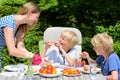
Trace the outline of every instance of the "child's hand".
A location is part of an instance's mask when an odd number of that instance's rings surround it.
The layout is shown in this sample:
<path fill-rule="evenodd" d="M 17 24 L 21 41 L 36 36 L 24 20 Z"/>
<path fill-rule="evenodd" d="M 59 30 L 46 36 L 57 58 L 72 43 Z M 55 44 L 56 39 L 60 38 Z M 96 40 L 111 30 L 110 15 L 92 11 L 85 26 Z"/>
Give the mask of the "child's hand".
<path fill-rule="evenodd" d="M 45 42 L 45 47 L 47 50 L 50 46 L 55 45 L 55 42 L 53 41 L 49 41 Z"/>
<path fill-rule="evenodd" d="M 88 58 L 89 56 L 89 54 L 88 53 L 84 51 L 85 52 L 83 52 L 79 55 L 83 58 Z"/>
<path fill-rule="evenodd" d="M 63 48 L 62 45 L 58 42 L 55 43 L 56 48 L 57 46 L 60 51 L 64 49 Z"/>

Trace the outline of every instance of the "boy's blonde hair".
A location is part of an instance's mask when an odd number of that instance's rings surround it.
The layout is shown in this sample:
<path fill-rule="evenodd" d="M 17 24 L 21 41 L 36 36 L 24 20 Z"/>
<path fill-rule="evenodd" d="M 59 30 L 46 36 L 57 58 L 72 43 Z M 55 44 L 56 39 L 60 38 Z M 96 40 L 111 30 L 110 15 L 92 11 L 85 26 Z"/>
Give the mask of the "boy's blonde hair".
<path fill-rule="evenodd" d="M 76 33 L 70 30 L 64 30 L 61 34 L 61 36 L 65 37 L 67 40 L 68 41 L 70 42 L 71 46 L 72 47 L 73 47 L 77 44 L 79 43 L 79 39 Z"/>
<path fill-rule="evenodd" d="M 113 40 L 111 36 L 110 36 L 105 32 L 103 33 L 99 33 L 92 38 L 91 42 L 94 47 L 100 48 L 104 48 L 105 52 L 110 53 L 113 51 Z"/>

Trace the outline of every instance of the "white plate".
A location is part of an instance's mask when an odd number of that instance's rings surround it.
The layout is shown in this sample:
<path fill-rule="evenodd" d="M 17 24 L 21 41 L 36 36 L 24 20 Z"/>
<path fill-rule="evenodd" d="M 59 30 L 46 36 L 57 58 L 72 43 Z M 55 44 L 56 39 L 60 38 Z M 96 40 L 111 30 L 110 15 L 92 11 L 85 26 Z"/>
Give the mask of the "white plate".
<path fill-rule="evenodd" d="M 39 74 L 39 69 L 42 67 L 40 66 L 35 65 L 33 66 L 32 67 L 33 74 Z"/>
<path fill-rule="evenodd" d="M 32 70 L 33 74 L 39 74 L 39 70 L 41 67 L 42 66 L 36 65 L 32 65 Z M 24 74 L 27 74 L 28 66 L 27 67 L 25 72 L 27 72 Z"/>
<path fill-rule="evenodd" d="M 4 69 L 9 71 L 16 72 L 21 68 L 25 68 L 25 71 L 27 69 L 27 65 L 23 64 L 19 64 L 15 65 L 10 65 L 4 66 Z"/>
<path fill-rule="evenodd" d="M 8 65 L 4 67 L 5 70 L 14 71 L 18 71 L 18 65 Z"/>
<path fill-rule="evenodd" d="M 90 70 L 85 71 L 82 67 L 81 71 L 84 73 L 90 73 Z M 97 68 L 96 70 L 96 74 L 97 73 L 101 71 L 101 68 Z"/>
<path fill-rule="evenodd" d="M 46 77 L 54 77 L 61 76 L 61 73 L 58 69 L 56 74 L 47 74 L 39 73 L 41 76 Z"/>
<path fill-rule="evenodd" d="M 52 64 L 53 67 L 57 67 L 61 64 L 60 63 L 50 63 L 51 64 Z M 46 66 L 46 64 L 49 64 L 49 63 L 46 63 L 42 65 L 41 66 L 45 68 Z"/>

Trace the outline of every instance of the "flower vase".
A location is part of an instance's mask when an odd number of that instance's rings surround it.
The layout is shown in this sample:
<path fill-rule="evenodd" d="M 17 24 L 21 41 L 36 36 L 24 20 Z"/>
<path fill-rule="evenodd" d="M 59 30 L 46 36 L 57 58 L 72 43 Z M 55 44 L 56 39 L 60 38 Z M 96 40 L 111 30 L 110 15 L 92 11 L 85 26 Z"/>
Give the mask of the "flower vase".
<path fill-rule="evenodd" d="M 28 66 L 26 78 L 25 80 L 33 80 L 33 76 L 32 67 L 32 59 L 30 57 L 28 60 Z"/>

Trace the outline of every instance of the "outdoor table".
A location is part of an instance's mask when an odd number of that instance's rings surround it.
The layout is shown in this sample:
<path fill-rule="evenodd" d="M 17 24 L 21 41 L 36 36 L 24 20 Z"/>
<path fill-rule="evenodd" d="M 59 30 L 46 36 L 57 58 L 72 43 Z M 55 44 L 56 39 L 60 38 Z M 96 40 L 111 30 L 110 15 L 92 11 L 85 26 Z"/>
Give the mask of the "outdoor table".
<path fill-rule="evenodd" d="M 75 76 L 70 76 L 62 75 L 62 74 L 58 76 L 52 77 L 44 77 L 39 74 L 33 74 L 33 80 L 106 80 L 104 76 L 102 75 L 101 71 L 99 72 L 98 73 L 91 76 L 89 73 L 82 73 L 81 75 Z M 17 74 L 18 76 L 17 72 L 9 72 L 5 70 L 6 71 L 4 71 L 1 73 L 0 74 L 0 80 L 18 80 L 18 78 Z M 6 74 L 7 76 L 6 77 L 3 75 L 1 75 L 2 73 L 6 72 L 8 72 Z M 10 75 L 14 74 L 15 75 L 11 76 Z M 26 76 L 27 75 L 25 75 L 24 80 Z M 4 76 L 4 77 L 3 78 L 3 76 Z"/>
<path fill-rule="evenodd" d="M 95 78 L 90 78 L 92 77 L 88 74 L 83 74 L 79 76 L 72 76 L 70 77 L 71 76 L 66 76 L 62 75 L 57 77 L 49 78 L 43 77 L 39 75 L 34 75 L 34 80 L 106 80 L 104 76 L 100 73 L 96 73 L 98 74 L 92 76 Z"/>

